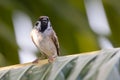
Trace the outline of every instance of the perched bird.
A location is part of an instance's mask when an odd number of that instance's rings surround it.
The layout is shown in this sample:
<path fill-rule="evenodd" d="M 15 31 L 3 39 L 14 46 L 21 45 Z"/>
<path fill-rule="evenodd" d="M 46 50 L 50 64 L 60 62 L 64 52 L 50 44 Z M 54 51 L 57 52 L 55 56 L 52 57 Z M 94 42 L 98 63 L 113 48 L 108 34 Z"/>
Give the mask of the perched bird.
<path fill-rule="evenodd" d="M 58 39 L 55 32 L 54 31 L 51 25 L 51 23 L 49 19 L 49 17 L 45 16 L 40 16 L 38 20 L 35 24 L 31 32 L 31 36 L 32 40 L 36 46 L 40 51 L 43 57 L 45 54 L 48 58 L 48 61 L 51 62 L 53 62 L 60 53 L 59 50 L 59 44 Z M 36 62 L 40 59 L 38 59 L 33 62 Z"/>

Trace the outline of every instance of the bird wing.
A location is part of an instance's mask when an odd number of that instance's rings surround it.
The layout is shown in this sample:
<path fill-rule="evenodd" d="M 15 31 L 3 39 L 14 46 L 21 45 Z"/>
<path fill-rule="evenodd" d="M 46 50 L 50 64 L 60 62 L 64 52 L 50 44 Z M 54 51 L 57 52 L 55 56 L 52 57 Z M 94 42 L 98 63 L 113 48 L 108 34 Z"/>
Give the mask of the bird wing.
<path fill-rule="evenodd" d="M 33 29 L 30 34 L 32 40 L 36 47 L 37 47 L 37 46 L 33 38 Z"/>
<path fill-rule="evenodd" d="M 36 30 L 34 29 L 32 30 L 30 35 L 33 42 L 38 49 L 38 44 L 37 46 L 38 42 L 37 40 L 42 40 L 37 38 L 41 38 L 36 36 L 38 35 L 38 34 Z"/>
<path fill-rule="evenodd" d="M 51 36 L 52 41 L 53 41 L 57 51 L 57 55 L 59 56 L 60 55 L 59 44 L 58 39 L 55 33 L 54 34 L 54 31 L 52 35 L 54 36 Z"/>

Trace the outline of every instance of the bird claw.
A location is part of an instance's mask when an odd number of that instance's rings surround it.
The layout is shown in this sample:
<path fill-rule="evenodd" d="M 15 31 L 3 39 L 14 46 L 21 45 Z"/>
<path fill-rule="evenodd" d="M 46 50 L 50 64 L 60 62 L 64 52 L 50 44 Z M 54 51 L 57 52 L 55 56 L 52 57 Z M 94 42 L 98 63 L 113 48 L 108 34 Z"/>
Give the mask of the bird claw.
<path fill-rule="evenodd" d="M 51 63 L 55 61 L 56 59 L 56 57 L 49 57 L 48 60 L 49 63 Z"/>
<path fill-rule="evenodd" d="M 33 63 L 38 63 L 40 59 L 37 59 L 32 62 Z"/>

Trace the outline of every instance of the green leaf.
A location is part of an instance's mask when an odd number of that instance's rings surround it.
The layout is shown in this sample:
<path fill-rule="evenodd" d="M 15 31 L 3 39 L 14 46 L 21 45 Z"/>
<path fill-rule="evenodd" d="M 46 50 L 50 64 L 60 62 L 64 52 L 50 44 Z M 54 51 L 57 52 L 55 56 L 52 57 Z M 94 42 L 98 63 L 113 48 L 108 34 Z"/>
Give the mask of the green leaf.
<path fill-rule="evenodd" d="M 120 80 L 120 75 L 119 77 L 120 69 L 120 49 L 118 48 L 114 49 L 106 49 L 99 51 L 93 52 L 89 54 L 80 54 L 76 55 L 64 56 L 58 57 L 56 61 L 52 63 L 43 64 L 41 60 L 39 63 L 40 64 L 26 64 L 20 67 L 19 68 L 19 64 L 15 69 L 14 65 L 12 69 L 12 67 L 7 69 L 7 67 L 4 68 L 4 67 L 0 69 L 0 79 L 3 80 Z"/>

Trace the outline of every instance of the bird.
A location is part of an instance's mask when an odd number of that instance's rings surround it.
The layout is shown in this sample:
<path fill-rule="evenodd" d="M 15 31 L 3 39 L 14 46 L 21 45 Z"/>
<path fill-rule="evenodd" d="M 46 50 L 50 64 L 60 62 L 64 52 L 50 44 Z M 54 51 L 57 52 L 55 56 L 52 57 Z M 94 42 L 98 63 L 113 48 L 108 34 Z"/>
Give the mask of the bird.
<path fill-rule="evenodd" d="M 46 56 L 48 58 L 48 62 L 52 63 L 52 61 L 53 63 L 60 54 L 59 46 L 59 42 L 56 34 L 52 27 L 50 20 L 48 16 L 40 16 L 38 20 L 36 22 L 31 32 L 31 36 L 32 40 L 35 45 L 39 50 L 41 54 L 42 54 L 40 58 L 39 58 L 34 61 L 33 62 L 33 63 L 36 62 L 34 63 L 38 62 L 39 59 L 41 59 Z"/>

